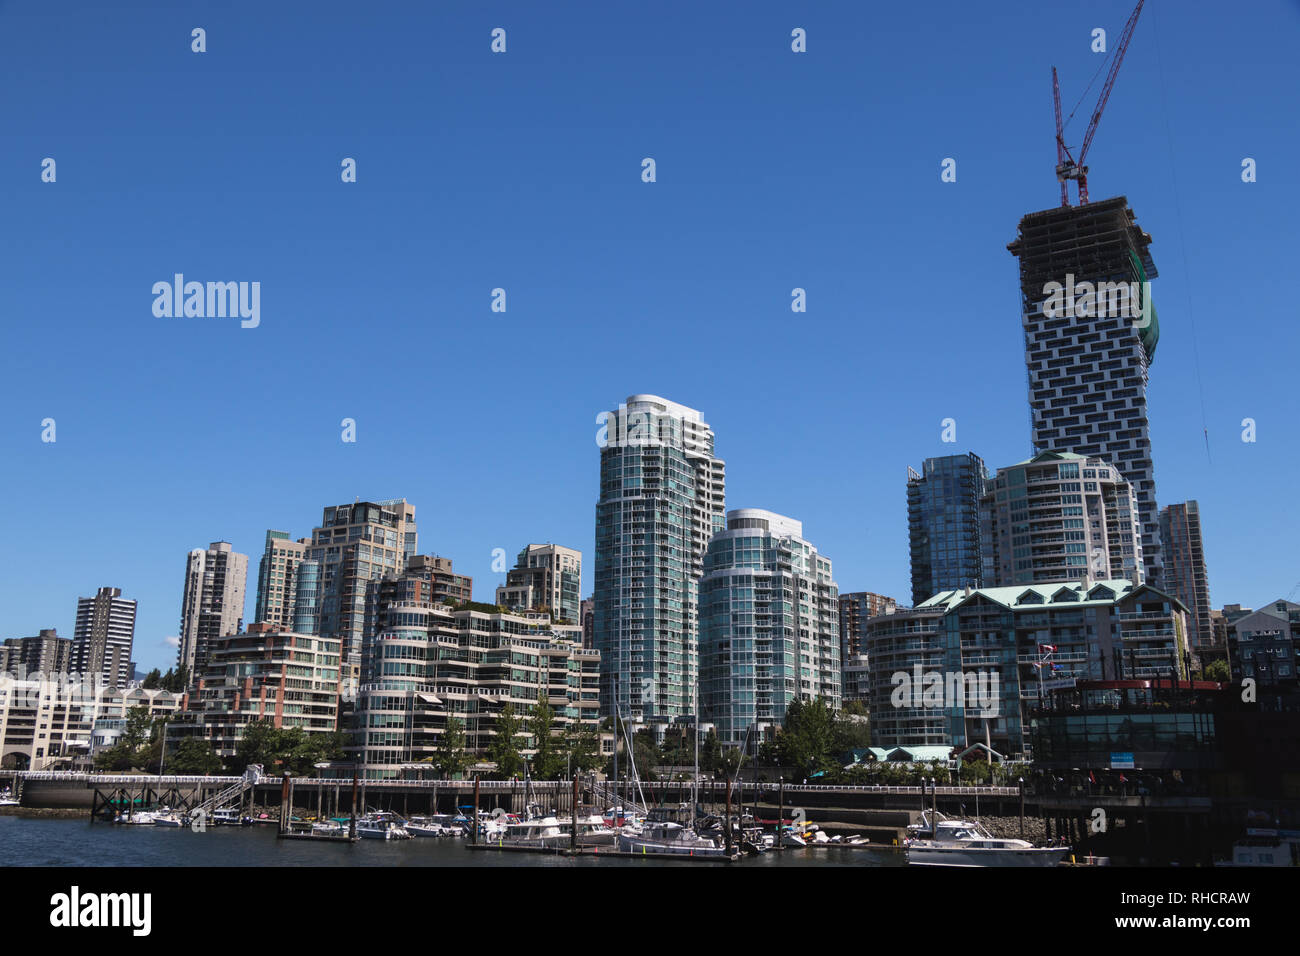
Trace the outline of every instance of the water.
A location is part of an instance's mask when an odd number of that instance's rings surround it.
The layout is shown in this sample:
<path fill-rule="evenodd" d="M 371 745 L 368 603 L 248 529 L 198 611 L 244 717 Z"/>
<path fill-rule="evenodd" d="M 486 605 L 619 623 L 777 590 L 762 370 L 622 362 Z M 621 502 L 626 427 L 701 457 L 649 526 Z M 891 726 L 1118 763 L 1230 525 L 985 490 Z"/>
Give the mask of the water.
<path fill-rule="evenodd" d="M 468 867 L 717 866 L 765 867 L 780 866 L 881 866 L 902 865 L 892 852 L 841 848 L 800 849 L 767 853 L 734 864 L 583 856 L 569 859 L 560 855 L 466 850 L 463 839 L 420 839 L 401 841 L 362 840 L 354 844 L 278 840 L 274 826 L 212 827 L 200 834 L 185 828 L 116 825 L 73 819 L 46 819 L 0 816 L 0 867 L 23 866 L 111 867 L 128 866 L 259 867 L 331 866 L 464 866 Z"/>

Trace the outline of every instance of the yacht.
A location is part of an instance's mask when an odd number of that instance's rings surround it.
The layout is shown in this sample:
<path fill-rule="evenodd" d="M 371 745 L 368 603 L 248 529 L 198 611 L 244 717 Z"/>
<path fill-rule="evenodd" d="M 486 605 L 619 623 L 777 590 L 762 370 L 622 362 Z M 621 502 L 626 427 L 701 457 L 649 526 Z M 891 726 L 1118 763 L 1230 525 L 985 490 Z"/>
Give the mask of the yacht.
<path fill-rule="evenodd" d="M 1215 861 L 1215 867 L 1288 867 L 1300 865 L 1300 835 L 1292 831 L 1283 831 L 1267 828 L 1252 828 L 1247 830 L 1247 836 L 1234 843 L 1231 860 Z"/>
<path fill-rule="evenodd" d="M 158 811 L 153 814 L 155 825 L 164 827 L 183 828 L 186 824 L 180 812 L 171 809 L 167 807 L 161 807 Z"/>
<path fill-rule="evenodd" d="M 600 813 L 592 813 L 584 817 L 579 817 L 577 824 L 577 842 L 580 847 L 616 847 L 620 832 L 609 825 Z M 566 823 L 566 827 L 570 827 L 572 823 Z"/>
<path fill-rule="evenodd" d="M 9 787 L 5 787 L 0 793 L 0 806 L 17 806 L 21 804 L 19 798 L 15 797 L 12 791 Z"/>
<path fill-rule="evenodd" d="M 245 818 L 241 818 L 238 808 L 231 807 L 231 808 L 218 809 L 213 812 L 212 817 L 212 821 L 214 825 L 246 825 L 250 822 Z"/>
<path fill-rule="evenodd" d="M 346 836 L 348 833 L 348 826 L 338 820 L 331 819 L 325 820 L 317 821 L 312 824 L 312 831 L 313 835 L 327 836 Z"/>
<path fill-rule="evenodd" d="M 459 835 L 462 831 L 457 828 L 452 828 L 433 817 L 421 816 L 413 816 L 406 821 L 405 828 L 416 838 L 438 838 Z"/>
<path fill-rule="evenodd" d="M 115 819 L 115 823 L 133 825 L 154 825 L 156 821 L 154 813 L 147 811 L 136 811 L 130 814 L 123 812 L 118 814 Z"/>
<path fill-rule="evenodd" d="M 558 818 L 552 815 L 535 817 L 526 821 L 507 823 L 490 841 L 502 846 L 543 847 L 560 849 L 568 846 L 570 842 L 570 834 L 568 828 L 562 827 Z"/>
<path fill-rule="evenodd" d="M 620 832 L 618 836 L 619 851 L 641 855 L 667 855 L 727 858 L 726 847 L 709 838 L 701 836 L 693 830 L 678 823 L 666 822 L 646 822 L 641 828 L 639 833 Z"/>
<path fill-rule="evenodd" d="M 993 837 L 979 822 L 963 821 L 939 821 L 935 827 L 923 826 L 909 827 L 916 835 L 904 840 L 908 863 L 914 865 L 971 867 L 1055 867 L 1069 853 L 1070 847 L 1036 847 L 1024 840 Z"/>
<path fill-rule="evenodd" d="M 356 820 L 357 836 L 364 839 L 396 840 L 413 838 L 412 834 L 404 828 L 402 819 L 391 812 L 380 811 L 367 814 Z"/>

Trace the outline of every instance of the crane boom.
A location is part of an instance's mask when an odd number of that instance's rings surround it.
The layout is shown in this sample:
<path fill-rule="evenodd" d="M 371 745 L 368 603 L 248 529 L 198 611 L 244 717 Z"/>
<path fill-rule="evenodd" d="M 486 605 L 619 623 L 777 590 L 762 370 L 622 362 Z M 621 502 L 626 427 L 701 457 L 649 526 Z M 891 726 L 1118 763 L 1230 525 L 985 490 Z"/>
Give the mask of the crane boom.
<path fill-rule="evenodd" d="M 1088 204 L 1087 174 L 1088 170 L 1085 160 L 1113 88 L 1120 68 L 1130 43 L 1145 0 L 1139 0 L 1127 21 L 1117 44 L 1112 62 L 1087 129 L 1076 161 L 1064 143 L 1057 74 L 1053 66 L 1053 92 L 1055 112 L 1058 162 L 1056 171 L 1062 192 L 1062 205 L 1069 205 L 1066 179 L 1075 179 L 1078 183 L 1079 205 Z"/>

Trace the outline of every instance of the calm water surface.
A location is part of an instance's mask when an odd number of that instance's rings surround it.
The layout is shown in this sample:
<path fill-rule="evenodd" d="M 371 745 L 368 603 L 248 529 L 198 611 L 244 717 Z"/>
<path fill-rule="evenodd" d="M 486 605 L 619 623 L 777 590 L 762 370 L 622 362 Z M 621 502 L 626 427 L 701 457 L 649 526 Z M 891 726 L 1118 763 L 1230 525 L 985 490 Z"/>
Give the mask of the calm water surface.
<path fill-rule="evenodd" d="M 398 841 L 363 840 L 355 844 L 313 844 L 298 840 L 278 840 L 273 826 L 212 827 L 200 834 L 188 829 L 116 825 L 72 819 L 40 819 L 0 815 L 0 866 L 61 866 L 84 867 L 147 866 L 245 867 L 334 866 L 468 866 L 580 867 L 601 866 L 724 866 L 728 864 L 590 857 L 567 858 L 558 855 L 467 850 L 462 839 L 421 839 Z M 892 852 L 854 849 L 827 848 L 791 850 L 769 853 L 734 864 L 744 867 L 799 866 L 882 866 L 901 865 Z"/>

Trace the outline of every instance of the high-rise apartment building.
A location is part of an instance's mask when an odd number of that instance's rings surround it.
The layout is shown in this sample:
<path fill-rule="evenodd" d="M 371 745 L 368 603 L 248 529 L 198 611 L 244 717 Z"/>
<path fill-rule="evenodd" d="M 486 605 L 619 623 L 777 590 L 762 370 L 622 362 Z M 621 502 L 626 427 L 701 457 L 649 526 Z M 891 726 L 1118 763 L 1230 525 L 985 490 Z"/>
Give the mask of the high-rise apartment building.
<path fill-rule="evenodd" d="M 697 669 L 697 594 L 705 550 L 713 534 L 724 529 L 725 464 L 714 456 L 714 433 L 698 411 L 652 395 L 633 395 L 617 410 L 600 414 L 600 490 L 596 510 L 594 641 L 601 656 L 601 714 L 617 712 L 625 720 L 641 722 L 692 715 Z"/>
<path fill-rule="evenodd" d="M 121 588 L 100 587 L 95 596 L 79 598 L 72 649 L 72 672 L 92 681 L 99 677 L 109 687 L 125 688 L 132 678 L 133 666 L 131 660 L 137 601 L 121 598 Z"/>
<path fill-rule="evenodd" d="M 985 492 L 988 473 L 982 458 L 971 453 L 926 459 L 920 473 L 909 467 L 907 491 L 912 592 L 912 604 L 917 605 L 940 591 L 965 586 L 979 587 L 982 583 L 982 557 L 979 503 Z"/>
<path fill-rule="evenodd" d="M 839 597 L 840 659 L 846 663 L 853 657 L 865 653 L 864 626 L 869 619 L 882 614 L 891 613 L 897 609 L 897 602 L 892 598 L 870 591 L 840 593 Z"/>
<path fill-rule="evenodd" d="M 375 630 L 366 643 L 361 690 L 356 705 L 357 729 L 350 747 L 366 778 L 398 777 L 406 765 L 434 760 L 453 719 L 461 726 L 467 751 L 485 756 L 506 705 L 525 718 L 544 696 L 553 712 L 552 734 L 562 739 L 582 729 L 594 735 L 597 730 L 599 655 L 581 647 L 579 625 L 557 625 L 544 612 L 495 613 L 472 607 L 453 608 L 434 598 L 429 578 L 410 572 L 373 585 L 376 611 Z M 536 752 L 536 738 L 520 736 L 520 751 L 528 757 Z"/>
<path fill-rule="evenodd" d="M 1107 461 L 1066 453 L 1045 452 L 1015 465 L 999 469 L 981 503 L 984 525 L 985 587 L 1081 580 L 1085 575 L 1095 579 L 1124 579 L 1140 585 L 1144 580 L 1140 519 L 1132 486 Z"/>
<path fill-rule="evenodd" d="M 212 542 L 207 549 L 192 549 L 187 559 L 179 637 L 178 664 L 193 680 L 205 667 L 210 648 L 222 638 L 239 633 L 243 626 L 248 559 L 246 555 L 234 552 L 228 541 Z"/>
<path fill-rule="evenodd" d="M 592 598 L 582 600 L 580 608 L 582 632 L 582 644 L 585 649 L 594 649 L 594 602 Z"/>
<path fill-rule="evenodd" d="M 308 733 L 336 732 L 340 697 L 340 662 L 338 640 L 283 631 L 267 623 L 253 623 L 246 632 L 229 636 L 214 645 L 189 697 L 186 710 L 180 714 L 170 733 L 177 741 L 191 735 L 208 741 L 220 756 L 232 756 L 245 729 L 252 721 L 266 721 L 279 728 L 299 728 Z"/>
<path fill-rule="evenodd" d="M 278 629 L 294 630 L 300 567 L 306 559 L 312 542 L 307 537 L 293 541 L 287 531 L 267 530 L 264 551 L 260 561 L 254 621 L 269 624 Z"/>
<path fill-rule="evenodd" d="M 1019 261 L 1033 449 L 1037 452 L 1067 452 L 1108 460 L 1133 485 L 1140 510 L 1146 581 L 1160 586 L 1162 561 L 1147 408 L 1148 375 L 1159 338 L 1159 323 L 1145 283 L 1158 275 L 1148 248 L 1152 238 L 1139 227 L 1123 196 L 1079 206 L 1065 206 L 1027 215 L 1020 221 L 1017 237 L 1007 248 Z"/>
<path fill-rule="evenodd" d="M 508 571 L 506 583 L 496 589 L 496 604 L 510 609 L 547 610 L 557 619 L 575 623 L 580 623 L 580 611 L 581 551 L 552 544 L 529 544 L 519 553 L 515 568 Z"/>
<path fill-rule="evenodd" d="M 715 723 L 719 739 L 726 746 L 748 745 L 752 753 L 761 740 L 770 738 L 782 722 L 791 700 L 821 697 L 836 711 L 841 707 L 841 682 L 838 590 L 832 578 L 832 563 L 803 537 L 802 522 L 761 509 L 738 509 L 727 513 L 727 528 L 710 540 L 699 585 L 700 708 L 703 720 Z"/>
<path fill-rule="evenodd" d="M 70 673 L 73 640 L 59 637 L 55 629 L 41 629 L 36 636 L 5 639 L 0 648 L 0 673 L 12 674 L 16 680 L 22 680 L 28 675 L 40 675 L 47 679 L 55 679 L 57 675 Z"/>
<path fill-rule="evenodd" d="M 1175 595 L 1189 608 L 1192 625 L 1192 643 L 1194 648 L 1208 647 L 1215 644 L 1208 584 L 1208 574 L 1203 543 L 1198 501 L 1191 500 L 1181 503 L 1168 505 L 1160 511 L 1160 530 L 1166 589 Z"/>
<path fill-rule="evenodd" d="M 400 574 L 417 551 L 417 532 L 414 506 L 401 499 L 373 502 L 363 501 L 325 508 L 320 526 L 314 529 L 306 560 L 317 562 L 319 570 L 319 623 L 316 633 L 341 641 L 345 696 L 352 696 L 360 676 L 362 645 L 366 629 L 366 599 L 369 583 L 388 574 Z"/>
<path fill-rule="evenodd" d="M 1157 589 L 1127 580 L 1080 581 L 955 590 L 937 594 L 919 607 L 868 621 L 872 738 L 881 746 L 942 745 L 964 747 L 988 739 L 995 751 L 1021 760 L 1030 758 L 1030 710 L 1037 705 L 1048 681 L 1141 681 L 1187 679 L 1187 610 L 1177 599 Z"/>

